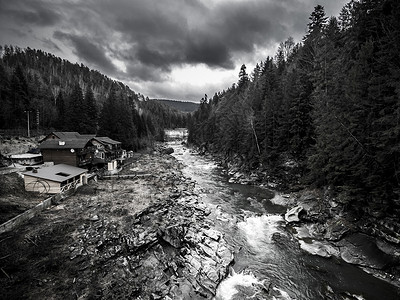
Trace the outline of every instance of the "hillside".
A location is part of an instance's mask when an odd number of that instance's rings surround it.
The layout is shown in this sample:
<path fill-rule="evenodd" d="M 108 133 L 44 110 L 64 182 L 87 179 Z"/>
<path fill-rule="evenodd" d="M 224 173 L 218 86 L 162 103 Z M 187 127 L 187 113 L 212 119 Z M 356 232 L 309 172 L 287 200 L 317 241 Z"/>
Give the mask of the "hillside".
<path fill-rule="evenodd" d="M 199 103 L 196 103 L 188 101 L 171 100 L 165 99 L 149 99 L 169 106 L 176 109 L 177 110 L 182 112 L 186 112 L 188 113 L 193 112 L 197 110 L 199 106 Z"/>
<path fill-rule="evenodd" d="M 329 189 L 339 202 L 344 204 L 357 215 L 368 220 L 386 217 L 392 225 L 400 213 L 400 194 L 399 101 L 400 94 L 399 83 L 400 67 L 394 63 L 399 61 L 400 40 L 399 36 L 400 4 L 394 1 L 361 1 L 353 6 L 345 6 L 338 19 L 334 17 L 328 19 L 322 6 L 318 5 L 311 14 L 308 29 L 302 43 L 297 44 L 290 38 L 281 43 L 274 58 L 268 57 L 249 71 L 242 64 L 237 84 L 218 94 L 212 99 L 202 102 L 198 111 L 194 114 L 189 131 L 189 142 L 201 145 L 204 151 L 209 150 L 218 153 L 228 160 L 235 161 L 249 172 L 259 169 L 285 181 L 286 185 L 298 190 L 303 185 Z"/>
<path fill-rule="evenodd" d="M 53 130 L 74 131 L 82 133 L 96 133 L 105 135 L 122 142 L 127 149 L 136 149 L 144 146 L 155 139 L 163 139 L 164 128 L 175 127 L 181 127 L 185 125 L 185 118 L 178 111 L 172 110 L 156 102 L 149 102 L 147 97 L 133 91 L 126 85 L 121 82 L 114 80 L 95 70 L 91 70 L 82 64 L 74 64 L 44 51 L 29 48 L 23 49 L 11 46 L 0 47 L 0 95 L 1 99 L 0 114 L 0 122 L 1 134 L 22 133 L 26 132 L 28 118 L 32 134 L 39 134 Z"/>

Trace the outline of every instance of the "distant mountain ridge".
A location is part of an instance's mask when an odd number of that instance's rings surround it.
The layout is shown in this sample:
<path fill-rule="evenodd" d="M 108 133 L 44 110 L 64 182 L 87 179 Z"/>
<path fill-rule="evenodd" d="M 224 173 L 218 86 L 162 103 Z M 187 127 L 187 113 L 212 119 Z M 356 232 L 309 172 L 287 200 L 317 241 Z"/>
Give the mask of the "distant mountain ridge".
<path fill-rule="evenodd" d="M 155 101 L 159 103 L 167 105 L 179 111 L 188 113 L 193 112 L 197 110 L 199 106 L 199 103 L 190 102 L 190 101 L 179 100 L 159 99 L 150 99 L 151 101 Z"/>

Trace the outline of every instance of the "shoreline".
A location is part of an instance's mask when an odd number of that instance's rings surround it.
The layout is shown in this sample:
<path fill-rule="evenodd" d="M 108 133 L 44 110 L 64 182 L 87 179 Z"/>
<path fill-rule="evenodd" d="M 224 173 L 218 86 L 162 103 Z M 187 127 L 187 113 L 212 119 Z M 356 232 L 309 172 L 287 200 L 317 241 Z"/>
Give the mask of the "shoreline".
<path fill-rule="evenodd" d="M 194 183 L 182 175 L 181 166 L 175 158 L 161 152 L 142 153 L 130 167 L 122 171 L 121 175 L 140 172 L 150 175 L 145 177 L 109 179 L 81 187 L 78 192 L 23 224 L 11 232 L 0 235 L 0 254 L 3 272 L 0 276 L 0 293 L 8 298 L 45 298 L 54 297 L 70 299 L 129 297 L 141 297 L 145 299 L 163 299 L 212 298 L 215 294 L 218 284 L 227 276 L 234 257 L 222 234 L 212 229 L 212 221 L 206 218 L 210 213 L 209 209 L 199 201 L 193 191 Z"/>
<path fill-rule="evenodd" d="M 255 170 L 248 172 L 247 167 L 235 159 L 229 160 L 218 155 L 195 147 L 198 153 L 215 161 L 229 177 L 229 183 L 253 185 L 270 190 L 274 190 L 277 194 L 270 202 L 287 207 L 287 212 L 283 216 L 286 222 L 286 229 L 294 234 L 299 243 L 299 247 L 310 254 L 327 258 L 334 257 L 356 266 L 368 273 L 395 286 L 400 288 L 400 235 L 394 230 L 390 230 L 389 225 L 385 225 L 385 220 L 366 220 L 358 217 L 349 212 L 341 202 L 333 196 L 331 190 L 313 189 L 307 186 L 295 184 L 291 187 L 281 183 L 282 178 L 277 178 L 265 171 Z M 288 179 L 283 179 L 288 183 Z"/>

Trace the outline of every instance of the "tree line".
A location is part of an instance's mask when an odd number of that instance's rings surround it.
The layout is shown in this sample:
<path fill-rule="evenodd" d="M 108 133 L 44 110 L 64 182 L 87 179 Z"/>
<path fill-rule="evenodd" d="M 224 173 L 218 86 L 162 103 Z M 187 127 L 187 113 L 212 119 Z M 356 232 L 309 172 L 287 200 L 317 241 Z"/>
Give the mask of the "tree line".
<path fill-rule="evenodd" d="M 327 17 L 322 6 L 316 6 L 310 16 L 306 34 L 300 44 L 289 38 L 280 44 L 276 56 L 259 62 L 249 75 L 245 65 L 241 66 L 238 82 L 226 90 L 215 94 L 211 99 L 203 98 L 200 107 L 191 120 L 189 141 L 230 157 L 238 157 L 250 168 L 265 168 L 271 171 L 280 171 L 284 162 L 295 161 L 302 181 L 319 187 L 331 186 L 339 199 L 356 211 L 372 215 L 394 214 L 399 208 L 399 154 L 400 112 L 399 108 L 400 80 L 400 2 L 393 0 L 353 0 L 343 7 L 339 17 Z"/>
<path fill-rule="evenodd" d="M 91 134 L 105 135 L 122 142 L 125 149 L 137 149 L 147 145 L 156 139 L 163 140 L 164 128 L 177 127 L 183 127 L 186 123 L 186 117 L 177 111 L 158 103 L 153 103 L 142 95 L 136 93 L 122 83 L 111 79 L 97 71 L 91 70 L 82 64 L 74 64 L 46 52 L 29 48 L 23 49 L 13 46 L 0 47 L 0 128 L 4 130 L 25 128 L 29 118 L 29 124 L 33 132 L 46 132 L 55 130 L 72 131 Z"/>

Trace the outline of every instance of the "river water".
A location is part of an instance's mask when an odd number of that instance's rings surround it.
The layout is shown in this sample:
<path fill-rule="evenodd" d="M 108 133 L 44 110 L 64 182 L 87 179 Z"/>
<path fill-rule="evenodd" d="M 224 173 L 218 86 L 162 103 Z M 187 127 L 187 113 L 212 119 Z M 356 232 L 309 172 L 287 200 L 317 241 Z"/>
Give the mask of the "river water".
<path fill-rule="evenodd" d="M 204 203 L 211 208 L 215 228 L 224 234 L 225 238 L 235 251 L 235 262 L 229 276 L 220 284 L 215 300 L 243 299 L 355 299 L 382 300 L 399 299 L 398 289 L 394 286 L 371 275 L 356 267 L 336 258 L 324 258 L 312 255 L 300 249 L 298 240 L 286 228 L 283 216 L 287 209 L 280 200 L 281 196 L 273 191 L 253 186 L 228 183 L 228 176 L 223 171 L 215 162 L 197 154 L 184 147 L 179 139 L 168 143 L 174 150 L 173 155 L 185 166 L 183 170 L 184 175 L 196 182 L 196 192 Z"/>

